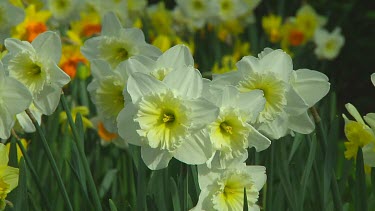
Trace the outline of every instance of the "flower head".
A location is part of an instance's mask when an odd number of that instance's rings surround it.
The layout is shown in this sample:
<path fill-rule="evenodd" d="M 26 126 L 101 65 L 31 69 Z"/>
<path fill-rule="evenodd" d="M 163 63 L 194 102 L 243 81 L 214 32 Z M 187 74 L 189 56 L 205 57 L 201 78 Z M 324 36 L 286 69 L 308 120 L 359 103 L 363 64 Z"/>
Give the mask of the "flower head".
<path fill-rule="evenodd" d="M 341 49 L 344 44 L 345 40 L 341 33 L 341 28 L 337 28 L 331 33 L 323 29 L 318 29 L 315 34 L 314 39 L 315 45 L 316 43 L 316 48 L 314 52 L 317 56 L 318 58 L 331 60 L 337 57 Z"/>
<path fill-rule="evenodd" d="M 159 49 L 151 45 L 146 43 L 144 36 L 141 30 L 134 28 L 122 28 L 120 23 L 116 16 L 112 12 L 105 15 L 103 22 L 103 27 L 100 36 L 91 38 L 86 41 L 81 49 L 82 53 L 88 60 L 101 59 L 109 63 L 113 69 L 119 64 L 133 56 L 138 55 L 142 55 L 154 59 L 158 57 L 161 53 Z"/>
<path fill-rule="evenodd" d="M 11 77 L 21 82 L 28 88 L 32 95 L 34 105 L 44 114 L 48 115 L 53 113 L 59 103 L 62 87 L 67 84 L 70 80 L 69 76 L 62 71 L 57 65 L 61 56 L 61 42 L 57 33 L 49 31 L 39 35 L 34 39 L 32 43 L 11 38 L 5 39 L 5 45 L 9 52 L 3 59 L 4 63 L 8 70 Z"/>
<path fill-rule="evenodd" d="M 181 66 L 181 67 L 167 74 L 162 81 L 148 74 L 135 72 L 129 77 L 127 88 L 132 100 L 132 104 L 129 104 L 121 111 L 117 120 L 118 124 L 119 135 L 132 144 L 138 145 L 142 147 L 142 157 L 147 166 L 151 169 L 159 169 L 167 167 L 169 162 L 172 157 L 189 164 L 201 164 L 207 161 L 212 154 L 212 148 L 206 134 L 199 131 L 206 125 L 217 117 L 218 109 L 212 104 L 201 98 L 203 83 L 201 75 L 193 67 Z"/>
<path fill-rule="evenodd" d="M 270 41 L 274 43 L 280 40 L 281 38 L 281 28 L 282 18 L 279 16 L 278 16 L 271 14 L 272 15 L 264 16 L 262 18 L 262 26 L 264 30 L 268 36 Z"/>
<path fill-rule="evenodd" d="M 266 180 L 265 167 L 261 166 L 247 166 L 243 163 L 236 163 L 226 169 L 218 170 L 220 169 L 208 169 L 206 166 L 202 165 L 198 167 L 198 178 L 201 191 L 197 205 L 191 210 L 243 210 L 244 206 L 244 192 L 246 189 L 246 198 L 249 210 L 259 210 L 257 203 L 259 196 L 259 192 L 265 183 Z"/>

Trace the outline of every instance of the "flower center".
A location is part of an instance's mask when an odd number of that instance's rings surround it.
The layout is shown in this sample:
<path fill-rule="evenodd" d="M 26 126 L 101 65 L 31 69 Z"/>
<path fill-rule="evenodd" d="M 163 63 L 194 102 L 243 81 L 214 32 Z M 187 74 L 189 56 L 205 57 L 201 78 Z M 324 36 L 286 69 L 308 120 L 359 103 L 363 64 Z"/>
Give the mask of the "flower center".
<path fill-rule="evenodd" d="M 226 122 L 222 122 L 220 125 L 221 132 L 224 134 L 228 134 L 232 135 L 233 134 L 232 130 L 232 126 L 231 126 Z"/>
<path fill-rule="evenodd" d="M 238 87 L 241 92 L 248 92 L 253 90 L 258 89 L 263 91 L 266 102 L 264 110 L 260 114 L 258 118 L 258 122 L 262 123 L 264 122 L 271 121 L 277 117 L 283 110 L 287 102 L 286 97 L 287 87 L 285 83 L 272 74 L 261 74 L 255 73 L 250 76 L 252 77 L 247 77 L 242 81 L 239 82 Z"/>
<path fill-rule="evenodd" d="M 174 114 L 172 114 L 164 113 L 163 118 L 163 122 L 167 124 L 168 123 L 173 123 L 175 121 L 175 117 Z"/>
<path fill-rule="evenodd" d="M 195 0 L 197 1 L 193 1 L 193 8 L 197 10 L 202 10 L 204 6 L 203 5 L 201 1 L 199 0 Z"/>

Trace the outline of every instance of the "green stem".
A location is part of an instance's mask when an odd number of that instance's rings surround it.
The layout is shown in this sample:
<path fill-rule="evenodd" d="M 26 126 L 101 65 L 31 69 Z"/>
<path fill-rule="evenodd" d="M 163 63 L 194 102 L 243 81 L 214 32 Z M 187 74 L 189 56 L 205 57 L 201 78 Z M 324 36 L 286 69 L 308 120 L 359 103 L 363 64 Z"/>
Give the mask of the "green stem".
<path fill-rule="evenodd" d="M 42 187 L 39 180 L 40 178 L 37 174 L 29 156 L 28 157 L 27 152 L 26 150 L 19 139 L 17 138 L 16 140 L 19 147 L 22 153 L 28 167 L 31 172 L 32 175 L 38 190 L 40 192 L 42 201 L 44 203 L 42 203 L 46 210 L 51 210 L 50 207 L 49 201 L 48 201 L 46 196 L 43 191 Z"/>
<path fill-rule="evenodd" d="M 96 210 L 101 211 L 102 211 L 102 209 L 99 196 L 93 179 L 87 159 L 84 150 L 83 141 L 78 133 L 77 129 L 76 128 L 69 108 L 66 101 L 64 94 L 62 94 L 61 97 L 61 102 L 63 107 L 66 112 L 69 124 L 71 128 L 74 138 L 76 142 L 75 142 L 78 149 L 81 161 L 82 161 L 86 176 L 88 177 L 88 183 L 92 197 L 94 198 L 94 204 L 96 208 Z"/>
<path fill-rule="evenodd" d="M 43 147 L 46 153 L 48 159 L 52 168 L 52 170 L 57 180 L 59 188 L 63 196 L 63 198 L 69 210 L 73 211 L 73 209 L 66 190 L 60 174 L 55 161 L 47 141 L 43 132 L 37 121 L 28 108 L 26 112 L 29 117 L 33 123 L 41 139 Z"/>

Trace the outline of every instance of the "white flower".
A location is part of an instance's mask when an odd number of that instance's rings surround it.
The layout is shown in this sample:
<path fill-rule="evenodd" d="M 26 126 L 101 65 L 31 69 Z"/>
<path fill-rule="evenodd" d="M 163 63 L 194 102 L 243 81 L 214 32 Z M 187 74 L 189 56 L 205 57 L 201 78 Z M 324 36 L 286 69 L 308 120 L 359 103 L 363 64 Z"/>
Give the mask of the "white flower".
<path fill-rule="evenodd" d="M 0 44 L 3 44 L 3 40 L 8 37 L 10 37 L 11 28 L 23 21 L 25 15 L 23 9 L 16 7 L 12 5 L 7 1 L 0 1 Z"/>
<path fill-rule="evenodd" d="M 114 133 L 117 133 L 117 124 L 116 119 L 120 111 L 124 108 L 125 104 L 130 102 L 130 96 L 127 101 L 125 96 L 122 91 L 126 88 L 126 85 L 129 75 L 128 61 L 125 61 L 119 64 L 113 71 L 107 62 L 100 60 L 92 60 L 91 65 L 92 73 L 94 78 L 87 88 L 90 94 L 91 98 L 93 102 L 96 106 L 99 116 L 103 117 L 103 122 L 107 130 Z"/>
<path fill-rule="evenodd" d="M 31 133 L 36 131 L 36 129 L 33 123 L 30 118 L 26 113 L 27 112 L 24 112 L 17 114 L 16 117 L 19 124 L 24 132 Z M 42 113 L 37 109 L 33 103 L 31 103 L 31 104 L 29 107 L 30 112 L 31 112 L 37 121 L 40 126 L 42 118 Z"/>
<path fill-rule="evenodd" d="M 201 28 L 206 24 L 209 19 L 213 17 L 215 12 L 217 11 L 215 6 L 215 1 L 211 0 L 178 0 L 176 1 L 177 5 L 176 10 L 180 10 L 185 17 L 186 19 L 190 19 L 191 23 L 197 28 Z"/>
<path fill-rule="evenodd" d="M 59 103 L 62 87 L 70 81 L 70 77 L 57 66 L 61 56 L 61 42 L 59 36 L 54 32 L 48 31 L 39 35 L 30 43 L 25 41 L 21 41 L 17 39 L 9 38 L 5 40 L 5 45 L 9 52 L 3 59 L 5 65 L 9 72 L 9 75 L 22 83 L 28 88 L 32 95 L 34 105 L 44 114 L 49 115 L 53 113 Z"/>
<path fill-rule="evenodd" d="M 32 101 L 32 97 L 30 93 L 24 85 L 18 81 L 10 77 L 7 77 L 3 68 L 3 65 L 0 61 L 0 139 L 6 139 L 10 136 L 10 132 L 14 124 L 15 120 L 15 115 L 20 113 L 27 109 Z"/>
<path fill-rule="evenodd" d="M 374 72 L 371 76 L 371 80 L 374 86 L 375 86 L 375 74 Z"/>
<path fill-rule="evenodd" d="M 234 86 L 226 86 L 219 90 L 212 87 L 208 90 L 211 92 L 207 94 L 211 101 L 220 108 L 220 112 L 218 118 L 212 123 L 208 127 L 209 134 L 216 154 L 211 161 L 212 164 L 221 168 L 226 168 L 227 164 L 239 157 L 243 156 L 247 156 L 247 147 L 255 147 L 257 151 L 265 150 L 270 145 L 271 141 L 261 134 L 249 123 L 254 121 L 263 109 L 265 104 L 265 100 L 263 96 L 263 92 L 259 90 L 244 93 L 240 93 Z"/>
<path fill-rule="evenodd" d="M 156 61 L 143 56 L 135 56 L 131 59 L 129 59 L 129 67 L 132 72 L 141 72 L 152 76 L 161 81 L 165 78 L 167 74 L 181 67 L 188 66 L 193 66 L 194 64 L 193 56 L 192 56 L 188 47 L 184 45 L 176 45 L 166 51 L 160 56 L 158 57 Z"/>
<path fill-rule="evenodd" d="M 218 0 L 217 2 L 216 0 L 217 8 L 217 16 L 220 21 L 230 21 L 246 13 L 249 9 L 249 6 L 251 6 L 242 0 Z"/>
<path fill-rule="evenodd" d="M 233 72 L 226 74 L 215 76 L 213 82 L 217 84 L 231 84 L 237 87 L 240 92 L 247 92 L 258 89 L 262 90 L 266 101 L 265 107 L 258 117 L 255 124 L 257 129 L 264 133 L 270 138 L 277 139 L 286 135 L 290 129 L 297 132 L 306 134 L 312 132 L 314 128 L 314 124 L 307 113 L 307 109 L 312 106 L 319 100 L 326 95 L 329 89 L 328 79 L 324 74 L 314 71 L 304 69 L 293 71 L 292 61 L 289 55 L 281 50 L 276 50 L 266 49 L 259 54 L 259 58 L 248 56 L 243 57 L 237 64 L 238 71 Z"/>
<path fill-rule="evenodd" d="M 142 31 L 140 29 L 132 28 L 122 28 L 121 24 L 117 18 L 113 13 L 107 13 L 104 17 L 101 34 L 100 36 L 91 38 L 87 40 L 81 50 L 84 56 L 91 61 L 95 59 L 101 59 L 109 63 L 113 69 L 119 64 L 133 56 L 138 55 L 142 55 L 154 59 L 161 55 L 161 51 L 157 48 L 145 42 L 145 38 Z"/>
<path fill-rule="evenodd" d="M 127 90 L 131 96 L 133 104 L 128 104 L 120 113 L 118 119 L 118 127 L 119 135 L 131 144 L 141 146 L 142 158 L 146 164 L 151 169 L 159 169 L 167 167 L 170 160 L 173 157 L 187 164 L 202 164 L 208 160 L 212 155 L 212 147 L 205 134 L 199 131 L 204 127 L 215 119 L 218 113 L 218 108 L 206 100 L 201 97 L 203 82 L 199 71 L 190 66 L 189 68 L 185 66 L 171 72 L 161 81 L 147 74 L 137 72 L 132 74 L 129 78 L 127 86 Z"/>
<path fill-rule="evenodd" d="M 244 191 L 246 188 L 246 193 L 248 208 L 248 210 L 259 210 L 259 207 L 256 203 L 259 197 L 259 192 L 265 183 L 266 181 L 265 167 L 261 166 L 248 166 L 244 163 L 239 163 L 222 170 L 216 169 L 209 169 L 203 165 L 198 166 L 198 178 L 201 191 L 197 205 L 191 210 L 203 211 L 220 210 L 230 210 L 232 211 L 243 210 L 244 204 Z"/>
<path fill-rule="evenodd" d="M 314 40 L 316 47 L 314 52 L 317 56 L 318 58 L 331 60 L 337 57 L 341 49 L 344 44 L 345 40 L 341 33 L 341 29 L 340 28 L 337 28 L 331 33 L 324 29 L 317 29 L 315 33 Z"/>

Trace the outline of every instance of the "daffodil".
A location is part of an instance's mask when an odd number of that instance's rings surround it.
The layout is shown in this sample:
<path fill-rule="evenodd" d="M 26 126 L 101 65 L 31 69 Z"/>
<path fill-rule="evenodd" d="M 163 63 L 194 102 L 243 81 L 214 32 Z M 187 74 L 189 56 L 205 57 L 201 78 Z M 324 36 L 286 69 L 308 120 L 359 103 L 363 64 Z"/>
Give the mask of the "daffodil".
<path fill-rule="evenodd" d="M 295 20 L 296 20 L 296 23 L 300 28 L 303 32 L 306 40 L 310 40 L 313 37 L 316 30 L 317 29 L 323 26 L 326 22 L 327 21 L 325 17 L 318 15 L 315 11 L 310 5 L 306 4 L 300 8 L 298 9 Z"/>
<path fill-rule="evenodd" d="M 107 130 L 111 132 L 117 133 L 117 124 L 116 119 L 119 113 L 130 100 L 125 100 L 126 96 L 122 93 L 126 87 L 127 82 L 130 72 L 129 65 L 129 61 L 122 62 L 120 65 L 118 65 L 113 71 L 109 64 L 101 60 L 93 60 L 91 63 L 92 74 L 94 78 L 87 88 L 90 94 L 91 99 L 96 106 L 99 116 L 103 117 L 103 122 Z"/>
<path fill-rule="evenodd" d="M 322 29 L 318 29 L 315 34 L 314 39 L 314 41 L 316 45 L 315 51 L 314 52 L 318 58 L 331 60 L 335 58 L 336 58 L 339 53 L 345 42 L 345 40 L 342 34 L 341 35 L 341 30 L 340 28 L 336 28 L 332 33 L 330 33 L 326 30 Z"/>
<path fill-rule="evenodd" d="M 345 106 L 348 111 L 355 120 L 356 121 L 350 120 L 343 114 L 343 117 L 345 121 L 345 125 L 344 129 L 345 135 L 348 141 L 344 143 L 346 148 L 345 153 L 345 159 L 351 159 L 357 156 L 358 147 L 362 148 L 363 154 L 364 164 L 371 167 L 375 167 L 375 113 L 370 113 L 366 115 L 363 119 L 357 109 L 353 105 L 348 103 Z"/>
<path fill-rule="evenodd" d="M 2 205 L 5 204 L 4 201 L 7 196 L 12 190 L 18 186 L 19 169 L 14 167 L 8 166 L 8 163 L 9 159 L 6 147 L 4 144 L 0 143 L 0 202 Z"/>
<path fill-rule="evenodd" d="M 101 22 L 100 15 L 94 10 L 95 11 L 83 12 L 80 15 L 80 19 L 76 21 L 71 21 L 70 24 L 70 30 L 67 31 L 67 34 L 70 40 L 74 42 L 74 44 L 81 46 L 83 45 L 83 40 L 92 36 L 100 33 L 101 29 Z"/>
<path fill-rule="evenodd" d="M 184 66 L 167 74 L 165 78 L 161 81 L 150 75 L 138 72 L 132 73 L 128 80 L 127 89 L 132 99 L 132 103 L 126 105 L 117 118 L 119 135 L 131 144 L 141 146 L 142 159 L 150 169 L 161 169 L 167 167 L 170 160 L 173 157 L 187 164 L 204 164 L 212 155 L 212 147 L 205 134 L 200 132 L 206 125 L 216 119 L 218 112 L 218 108 L 206 100 L 202 98 L 203 81 L 199 71 L 190 66 Z"/>
<path fill-rule="evenodd" d="M 87 117 L 89 114 L 89 108 L 84 106 L 75 106 L 77 107 L 73 107 L 71 111 L 71 115 L 73 119 L 74 123 L 75 122 L 77 114 L 79 113 L 80 114 L 82 119 L 83 129 L 85 130 L 88 128 L 92 128 L 94 127 L 93 124 Z M 61 111 L 59 115 L 59 123 L 63 126 L 61 127 L 64 132 L 65 128 L 67 128 L 68 120 L 68 119 L 67 115 L 65 111 Z M 70 130 L 70 127 L 69 128 Z"/>
<path fill-rule="evenodd" d="M 281 33 L 281 27 L 282 19 L 281 17 L 276 15 L 270 14 L 270 15 L 262 17 L 262 26 L 265 32 L 268 36 L 270 41 L 274 43 L 278 42 L 281 38 L 282 34 Z"/>
<path fill-rule="evenodd" d="M 34 105 L 44 114 L 49 115 L 53 113 L 59 103 L 62 87 L 67 84 L 70 80 L 69 76 L 62 71 L 57 65 L 61 56 L 61 42 L 57 33 L 49 31 L 50 32 L 45 32 L 37 36 L 32 43 L 11 38 L 5 39 L 5 45 L 9 52 L 3 59 L 5 65 L 9 72 L 10 77 L 14 78 L 24 84 L 28 88 L 32 95 Z"/>
<path fill-rule="evenodd" d="M 32 96 L 28 90 L 23 84 L 16 80 L 10 77 L 6 76 L 2 63 L 0 62 L 0 139 L 6 139 L 10 136 L 10 132 L 15 122 L 15 116 L 28 108 L 32 100 Z"/>
<path fill-rule="evenodd" d="M 165 52 L 160 56 L 155 61 L 146 57 L 141 56 L 137 56 L 133 59 L 129 61 L 129 66 L 132 72 L 141 72 L 152 75 L 152 76 L 161 81 L 171 72 L 180 68 L 184 66 L 193 66 L 194 64 L 193 56 L 190 52 L 188 47 L 184 45 L 176 45 Z"/>
<path fill-rule="evenodd" d="M 285 136 L 290 129 L 297 132 L 306 134 L 312 132 L 314 125 L 306 110 L 313 105 L 324 96 L 326 95 L 329 89 L 328 78 L 323 74 L 310 70 L 304 69 L 293 71 L 292 61 L 289 55 L 281 50 L 277 50 L 265 49 L 257 58 L 250 56 L 245 56 L 237 64 L 238 71 L 232 72 L 226 74 L 214 76 L 214 82 L 220 84 L 231 84 L 237 87 L 240 92 L 247 92 L 258 89 L 263 91 L 266 102 L 265 106 L 258 117 L 255 124 L 257 129 L 266 134 L 269 138 L 276 139 Z M 312 91 L 313 87 L 316 90 Z M 320 82 L 315 84 L 316 81 Z"/>
<path fill-rule="evenodd" d="M 249 7 L 250 6 L 243 1 L 241 0 L 217 0 L 219 1 L 215 1 L 217 10 L 217 18 L 221 21 L 228 21 L 233 20 L 240 16 L 244 14 L 248 11 Z"/>
<path fill-rule="evenodd" d="M 86 65 L 87 65 L 88 62 L 86 58 L 82 55 L 80 51 L 80 47 L 76 45 L 63 45 L 62 48 L 62 57 L 59 63 L 61 68 L 66 74 L 70 76 L 71 79 L 74 79 L 76 75 L 78 67 L 79 64 Z"/>
<path fill-rule="evenodd" d="M 209 93 L 206 94 L 208 99 L 221 109 L 218 118 L 208 126 L 208 132 L 216 154 L 211 163 L 222 168 L 226 168 L 227 164 L 239 157 L 247 156 L 247 147 L 255 147 L 257 151 L 261 151 L 267 148 L 271 144 L 270 140 L 256 130 L 250 123 L 255 121 L 260 112 L 263 110 L 265 103 L 265 99 L 262 91 L 258 90 L 250 91 L 252 92 L 240 93 L 234 86 L 227 86 L 223 88 L 218 88 L 213 84 L 209 89 Z"/>
<path fill-rule="evenodd" d="M 120 23 L 116 16 L 112 13 L 107 13 L 104 18 L 102 27 L 101 36 L 91 38 L 87 40 L 81 50 L 84 56 L 89 60 L 100 59 L 104 60 L 110 64 L 112 68 L 115 68 L 117 65 L 133 56 L 138 55 L 142 55 L 150 58 L 155 59 L 161 54 L 161 51 L 155 47 L 145 42 L 145 38 L 142 31 L 138 29 L 134 28 L 122 28 Z"/>
<path fill-rule="evenodd" d="M 19 163 L 20 160 L 23 156 L 23 154 L 19 146 L 18 145 L 17 143 L 17 159 Z M 21 139 L 20 141 L 22 145 L 26 150 L 28 146 L 28 143 L 26 139 Z M 10 148 L 11 144 L 10 142 L 5 145 L 7 150 L 8 155 L 10 152 Z"/>
<path fill-rule="evenodd" d="M 51 16 L 51 12 L 47 10 L 45 10 L 37 11 L 36 7 L 34 4 L 30 4 L 25 10 L 25 18 L 22 23 L 18 24 L 16 27 L 12 37 L 23 40 L 27 40 L 29 42 L 33 41 L 39 34 L 44 32 L 48 30 L 46 23 L 49 19 Z"/>
<path fill-rule="evenodd" d="M 26 113 L 27 112 L 23 112 L 16 115 L 17 121 L 22 130 L 23 131 L 29 133 L 35 132 L 36 130 L 34 123 L 32 122 L 30 118 Z M 42 118 L 42 114 L 40 110 L 37 108 L 35 106 L 32 102 L 31 104 L 28 109 L 29 109 L 32 114 L 37 121 L 37 122 L 40 126 Z"/>
<path fill-rule="evenodd" d="M 198 166 L 198 180 L 201 191 L 197 205 L 191 210 L 195 211 L 228 210 L 235 211 L 244 209 L 244 191 L 246 191 L 247 210 L 259 211 L 259 206 L 256 204 L 259 198 L 259 193 L 266 181 L 265 167 L 261 166 L 248 166 L 244 163 L 236 163 L 226 169 L 210 169 L 203 165 Z"/>
<path fill-rule="evenodd" d="M 176 2 L 178 7 L 176 8 L 181 10 L 184 16 L 189 19 L 193 20 L 193 23 L 196 28 L 202 28 L 213 15 L 215 11 L 215 5 L 213 0 L 177 0 Z"/>
<path fill-rule="evenodd" d="M 10 36 L 11 29 L 18 24 L 23 21 L 25 15 L 23 10 L 20 8 L 14 6 L 8 2 L 6 1 L 1 1 L 0 4 L 0 44 L 3 44 L 4 39 Z"/>

